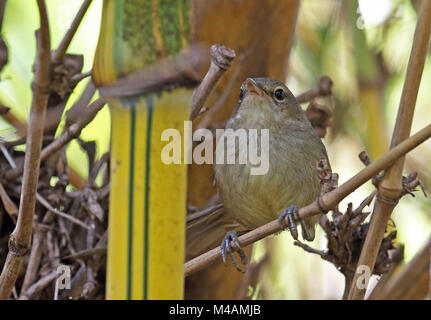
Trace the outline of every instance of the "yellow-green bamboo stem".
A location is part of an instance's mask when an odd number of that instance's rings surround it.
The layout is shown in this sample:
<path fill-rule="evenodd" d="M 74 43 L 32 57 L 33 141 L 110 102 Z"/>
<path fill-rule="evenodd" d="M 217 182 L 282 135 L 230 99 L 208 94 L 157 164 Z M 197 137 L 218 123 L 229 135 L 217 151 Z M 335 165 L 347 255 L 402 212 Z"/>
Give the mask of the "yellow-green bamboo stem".
<path fill-rule="evenodd" d="M 176 83 L 178 89 L 167 91 L 165 87 L 158 87 L 135 96 L 105 97 L 110 107 L 112 127 L 111 134 L 111 180 L 107 280 L 107 299 L 181 299 L 183 295 L 183 267 L 184 257 L 187 167 L 184 163 L 167 165 L 162 162 L 161 152 L 166 142 L 161 141 L 161 134 L 166 128 L 177 129 L 184 138 L 184 121 L 189 117 L 192 89 L 182 88 Z M 93 76 L 97 86 L 109 85 L 135 71 L 150 66 L 164 58 L 178 54 L 184 48 L 184 39 L 188 39 L 190 6 L 189 0 L 173 1 L 149 0 L 104 0 L 102 23 L 95 60 Z"/>

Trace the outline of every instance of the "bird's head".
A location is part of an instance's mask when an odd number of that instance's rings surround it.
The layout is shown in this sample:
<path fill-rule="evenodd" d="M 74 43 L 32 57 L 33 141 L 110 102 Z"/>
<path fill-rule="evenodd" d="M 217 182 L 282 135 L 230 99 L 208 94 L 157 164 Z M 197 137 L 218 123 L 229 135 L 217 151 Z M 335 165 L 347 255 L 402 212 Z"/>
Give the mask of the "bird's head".
<path fill-rule="evenodd" d="M 238 103 L 236 112 L 244 113 L 242 112 L 254 112 L 256 117 L 260 117 L 271 118 L 271 121 L 275 119 L 284 122 L 288 120 L 293 121 L 303 121 L 305 116 L 303 111 L 293 95 L 283 82 L 268 78 L 247 78 L 243 83 L 240 90 Z"/>

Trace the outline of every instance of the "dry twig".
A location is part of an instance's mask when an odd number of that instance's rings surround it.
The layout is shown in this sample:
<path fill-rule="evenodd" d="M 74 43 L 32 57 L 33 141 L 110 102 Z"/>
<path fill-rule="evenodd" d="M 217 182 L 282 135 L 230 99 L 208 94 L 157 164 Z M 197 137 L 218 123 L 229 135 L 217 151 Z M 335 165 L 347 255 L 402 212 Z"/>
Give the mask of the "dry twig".
<path fill-rule="evenodd" d="M 77 122 L 70 125 L 66 130 L 60 137 L 56 139 L 42 150 L 40 156 L 40 160 L 43 161 L 66 145 L 69 142 L 79 136 L 83 128 L 85 128 L 94 118 L 100 110 L 104 107 L 105 103 L 103 99 L 100 98 L 91 103 L 87 108 L 83 109 L 80 117 L 77 117 Z M 9 180 L 15 179 L 21 175 L 23 171 L 23 166 L 18 166 L 17 168 L 9 170 L 5 174 L 5 178 Z"/>
<path fill-rule="evenodd" d="M 53 52 L 52 61 L 53 64 L 57 64 L 62 62 L 69 46 L 86 12 L 92 1 L 93 0 L 84 0 L 80 8 L 74 18 L 70 27 L 67 31 L 59 45 L 57 49 Z"/>
<path fill-rule="evenodd" d="M 40 154 L 42 142 L 46 109 L 49 94 L 50 76 L 50 38 L 48 18 L 45 2 L 42 0 L 38 0 L 37 3 L 39 8 L 40 20 L 40 29 L 36 32 L 37 46 L 37 55 L 35 65 L 35 73 L 33 85 L 33 97 L 29 120 L 24 167 L 24 172 L 22 186 L 22 191 L 17 224 L 9 240 L 9 250 L 5 264 L 0 277 L 0 299 L 8 299 L 14 286 L 24 258 L 29 249 L 31 240 L 37 187 L 40 165 Z"/>
<path fill-rule="evenodd" d="M 310 102 L 314 99 L 318 97 L 328 96 L 332 94 L 332 89 L 333 83 L 331 79 L 327 76 L 322 76 L 319 81 L 318 86 L 307 91 L 295 97 L 299 104 Z"/>
<path fill-rule="evenodd" d="M 222 45 L 213 45 L 210 49 L 211 61 L 209 70 L 200 84 L 195 90 L 193 94 L 190 115 L 190 119 L 193 120 L 199 115 L 202 108 L 209 95 L 216 85 L 218 81 L 225 72 L 230 68 L 232 60 L 235 58 L 235 51 L 232 49 Z"/>

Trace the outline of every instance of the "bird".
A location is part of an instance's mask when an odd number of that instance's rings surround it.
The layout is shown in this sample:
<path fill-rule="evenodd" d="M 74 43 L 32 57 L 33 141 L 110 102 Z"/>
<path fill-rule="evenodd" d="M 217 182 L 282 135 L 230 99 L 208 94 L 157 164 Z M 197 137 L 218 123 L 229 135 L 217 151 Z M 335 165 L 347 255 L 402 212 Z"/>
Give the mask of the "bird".
<path fill-rule="evenodd" d="M 191 254 L 204 249 L 217 238 L 221 239 L 221 250 L 224 263 L 228 254 L 232 263 L 239 271 L 244 272 L 234 259 L 230 245 L 231 241 L 236 245 L 241 258 L 241 263 L 247 265 L 247 258 L 239 245 L 238 234 L 251 230 L 277 219 L 290 231 L 294 240 L 299 239 L 296 223 L 300 223 L 303 240 L 312 241 L 315 237 L 315 224 L 319 221 L 320 215 L 298 221 L 298 209 L 314 201 L 320 196 L 321 188 L 317 168 L 318 161 L 325 160 L 329 164 L 326 148 L 308 120 L 305 113 L 291 92 L 282 81 L 268 78 L 247 78 L 241 85 L 238 102 L 226 124 L 226 129 L 238 130 L 242 128 L 246 131 L 268 129 L 268 169 L 264 174 L 251 174 L 256 164 L 249 160 L 241 162 L 241 148 L 236 144 L 226 144 L 223 136 L 217 140 L 216 154 L 223 149 L 226 155 L 230 150 L 235 156 L 235 162 L 217 161 L 213 166 L 215 185 L 225 208 L 187 225 L 187 249 Z M 265 152 L 262 137 L 257 143 L 257 153 Z M 247 141 L 249 148 L 251 142 Z"/>

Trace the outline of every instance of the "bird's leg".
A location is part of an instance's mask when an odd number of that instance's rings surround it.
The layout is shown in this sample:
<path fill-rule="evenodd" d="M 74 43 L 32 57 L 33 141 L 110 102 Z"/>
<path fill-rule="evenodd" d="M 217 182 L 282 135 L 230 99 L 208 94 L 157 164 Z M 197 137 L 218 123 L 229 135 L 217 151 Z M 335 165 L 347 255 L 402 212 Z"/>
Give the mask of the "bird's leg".
<path fill-rule="evenodd" d="M 241 269 L 238 265 L 233 254 L 233 249 L 231 246 L 231 241 L 234 241 L 233 242 L 237 248 L 238 254 L 240 255 L 241 263 L 241 264 L 246 265 L 247 265 L 248 261 L 247 257 L 245 253 L 242 249 L 239 242 L 238 237 L 238 233 L 244 234 L 248 231 L 234 232 L 236 231 L 228 231 L 222 242 L 220 247 L 223 261 L 226 265 L 226 253 L 228 253 L 232 264 L 239 272 L 244 273 L 245 273 L 245 270 Z"/>
<path fill-rule="evenodd" d="M 295 221 L 295 220 L 299 220 L 298 213 L 299 209 L 297 205 L 292 205 L 288 208 L 290 209 L 285 209 L 283 213 L 278 219 L 278 220 L 285 228 L 289 228 L 290 231 L 292 236 L 295 240 L 298 240 L 298 234 L 297 227 Z"/>

